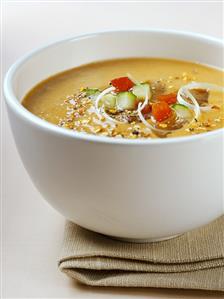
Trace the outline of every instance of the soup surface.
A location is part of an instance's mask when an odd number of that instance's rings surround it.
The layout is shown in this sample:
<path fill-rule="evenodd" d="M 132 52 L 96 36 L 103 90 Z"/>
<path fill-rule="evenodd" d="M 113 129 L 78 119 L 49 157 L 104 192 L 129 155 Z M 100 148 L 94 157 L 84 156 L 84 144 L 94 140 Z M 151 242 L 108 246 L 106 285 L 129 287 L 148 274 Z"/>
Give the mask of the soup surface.
<path fill-rule="evenodd" d="M 55 75 L 42 82 L 32 89 L 24 98 L 22 104 L 32 113 L 47 121 L 59 126 L 81 132 L 119 138 L 161 138 L 182 136 L 202 133 L 224 127 L 223 77 L 223 72 L 219 70 L 199 64 L 177 60 L 148 58 L 131 58 L 105 61 L 88 64 Z"/>

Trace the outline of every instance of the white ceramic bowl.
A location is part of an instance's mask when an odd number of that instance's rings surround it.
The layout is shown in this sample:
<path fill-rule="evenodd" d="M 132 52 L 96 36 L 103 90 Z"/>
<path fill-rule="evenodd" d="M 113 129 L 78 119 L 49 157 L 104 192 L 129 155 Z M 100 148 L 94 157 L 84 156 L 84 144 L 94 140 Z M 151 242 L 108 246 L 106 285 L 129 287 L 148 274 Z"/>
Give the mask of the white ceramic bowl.
<path fill-rule="evenodd" d="M 26 92 L 43 79 L 58 72 L 93 61 L 122 57 L 162 57 L 188 60 L 223 68 L 223 43 L 216 39 L 191 33 L 155 30 L 139 30 L 137 31 L 122 31 L 97 33 L 81 36 L 58 42 L 31 53 L 18 61 L 10 68 L 5 79 L 4 89 L 11 125 L 19 153 L 28 172 L 37 188 L 51 205 L 67 218 L 88 229 L 114 237 L 140 240 L 156 240 L 170 237 L 185 232 L 209 222 L 223 213 L 222 161 L 223 129 L 191 137 L 150 140 L 125 140 L 83 134 L 57 127 L 33 115 L 22 106 L 20 102 Z"/>

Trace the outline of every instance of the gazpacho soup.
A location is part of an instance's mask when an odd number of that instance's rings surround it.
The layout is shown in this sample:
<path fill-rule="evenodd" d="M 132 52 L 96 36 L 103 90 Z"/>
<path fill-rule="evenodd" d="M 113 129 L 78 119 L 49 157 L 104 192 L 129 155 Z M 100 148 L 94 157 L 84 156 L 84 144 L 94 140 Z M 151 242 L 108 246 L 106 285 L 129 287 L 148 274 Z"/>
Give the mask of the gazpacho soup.
<path fill-rule="evenodd" d="M 196 63 L 169 59 L 147 58 L 130 58 L 104 61 L 80 66 L 55 75 L 38 84 L 24 98 L 22 104 L 32 113 L 45 120 L 61 127 L 80 132 L 110 137 L 135 139 L 140 138 L 160 138 L 175 137 L 203 133 L 222 128 L 224 123 L 223 78 L 223 71 L 218 69 Z"/>

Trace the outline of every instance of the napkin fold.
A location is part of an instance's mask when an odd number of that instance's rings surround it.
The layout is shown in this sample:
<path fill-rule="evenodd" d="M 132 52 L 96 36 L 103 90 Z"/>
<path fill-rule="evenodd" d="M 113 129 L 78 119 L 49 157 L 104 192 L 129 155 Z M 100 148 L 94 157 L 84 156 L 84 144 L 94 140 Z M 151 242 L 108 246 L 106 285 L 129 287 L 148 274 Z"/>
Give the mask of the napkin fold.
<path fill-rule="evenodd" d="M 143 287 L 173 288 L 196 289 L 213 290 L 224 291 L 224 215 L 208 225 L 197 229 L 170 240 L 152 243 L 131 243 L 118 241 L 97 233 L 84 229 L 73 223 L 68 221 L 66 222 L 64 238 L 61 255 L 59 261 L 59 269 L 71 277 L 85 284 L 95 286 Z"/>

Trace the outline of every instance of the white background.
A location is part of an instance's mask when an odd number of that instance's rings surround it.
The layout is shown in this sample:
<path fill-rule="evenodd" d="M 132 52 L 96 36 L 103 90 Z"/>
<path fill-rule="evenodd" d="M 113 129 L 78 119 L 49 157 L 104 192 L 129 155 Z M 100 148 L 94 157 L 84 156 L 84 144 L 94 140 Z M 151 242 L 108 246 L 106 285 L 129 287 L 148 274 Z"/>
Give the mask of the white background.
<path fill-rule="evenodd" d="M 133 289 L 97 288 L 82 286 L 71 280 L 57 270 L 57 258 L 59 254 L 63 233 L 64 219 L 45 203 L 32 184 L 20 160 L 13 141 L 6 114 L 3 104 L 2 135 L 2 167 L 3 231 L 3 297 L 26 298 L 48 297 L 79 298 L 110 298 L 116 295 L 116 298 L 222 298 L 223 294 L 209 292 L 180 290 Z M 157 28 L 176 29 L 198 32 L 222 38 L 222 1 L 201 2 L 182 1 L 174 2 L 164 1 L 142 3 L 138 2 L 113 3 L 97 2 L 69 2 L 58 3 L 51 1 L 3 1 L 2 39 L 3 61 L 3 74 L 17 58 L 35 48 L 56 40 L 74 35 L 93 31 L 110 29 L 149 28 Z"/>

